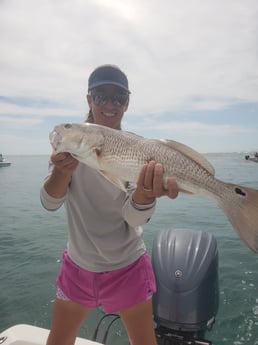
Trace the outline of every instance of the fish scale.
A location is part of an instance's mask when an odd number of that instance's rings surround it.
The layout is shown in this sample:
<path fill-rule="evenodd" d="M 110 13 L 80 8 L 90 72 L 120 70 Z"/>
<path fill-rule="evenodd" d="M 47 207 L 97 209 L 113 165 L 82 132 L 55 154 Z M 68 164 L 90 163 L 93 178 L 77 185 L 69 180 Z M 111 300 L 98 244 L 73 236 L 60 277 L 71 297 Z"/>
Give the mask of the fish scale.
<path fill-rule="evenodd" d="M 180 190 L 192 194 L 196 194 L 214 201 L 222 210 L 240 237 L 251 250 L 258 253 L 258 190 L 222 181 L 215 178 L 215 172 L 213 167 L 202 155 L 185 145 L 172 140 L 162 140 L 145 138 L 132 133 L 88 123 L 68 123 L 55 126 L 49 137 L 53 148 L 53 155 L 62 152 L 68 152 L 80 161 L 100 171 L 105 177 L 119 188 L 124 189 L 124 181 L 136 183 L 141 169 L 144 164 L 152 160 L 162 164 L 164 173 L 164 187 L 168 177 L 174 177 Z"/>

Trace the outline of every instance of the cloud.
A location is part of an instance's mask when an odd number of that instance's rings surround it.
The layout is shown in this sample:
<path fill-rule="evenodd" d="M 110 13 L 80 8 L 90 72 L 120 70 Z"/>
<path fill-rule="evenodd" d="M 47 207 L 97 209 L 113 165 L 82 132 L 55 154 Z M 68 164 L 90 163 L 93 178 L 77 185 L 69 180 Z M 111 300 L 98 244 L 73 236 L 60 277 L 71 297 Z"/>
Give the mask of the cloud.
<path fill-rule="evenodd" d="M 42 120 L 38 118 L 26 117 L 28 118 L 24 117 L 20 118 L 16 117 L 13 118 L 1 116 L 1 125 L 4 126 L 5 126 L 5 124 L 11 128 L 20 128 L 21 125 L 28 127 L 29 126 L 31 127 L 39 124 L 42 123 Z"/>
<path fill-rule="evenodd" d="M 210 124 L 206 124 L 202 122 L 192 121 L 183 122 L 177 121 L 169 121 L 161 122 L 158 120 L 153 119 L 136 125 L 132 123 L 127 122 L 128 129 L 134 132 L 143 133 L 160 133 L 164 134 L 167 138 L 171 137 L 171 133 L 177 135 L 180 133 L 186 136 L 202 137 L 205 136 L 218 138 L 223 136 L 224 137 L 228 137 L 232 135 L 236 135 L 248 134 L 251 132 L 256 132 L 256 129 L 249 127 L 245 127 L 238 125 L 222 124 L 218 125 Z"/>
<path fill-rule="evenodd" d="M 258 6 L 257 2 L 248 0 L 245 2 L 232 0 L 221 2 L 195 0 L 191 2 L 187 1 L 132 1 L 128 4 L 122 4 L 117 1 L 83 1 L 75 0 L 72 6 L 70 1 L 51 1 L 47 0 L 43 2 L 10 0 L 2 5 L 0 19 L 2 30 L 1 41 L 4 48 L 0 60 L 3 87 L 1 91 L 5 95 L 11 91 L 19 95 L 30 93 L 60 99 L 72 98 L 86 90 L 87 77 L 92 68 L 101 63 L 117 61 L 127 71 L 135 97 L 135 106 L 146 111 L 152 108 L 184 107 L 186 100 L 201 95 L 204 100 L 204 107 L 209 108 L 209 103 L 205 102 L 206 97 L 210 99 L 215 96 L 214 102 L 220 104 L 219 98 L 231 100 L 235 98 L 246 101 L 258 101 L 257 25 L 258 19 L 257 14 Z M 153 92 L 159 93 L 159 97 L 149 97 Z"/>
<path fill-rule="evenodd" d="M 33 99 L 32 105 L 22 105 L 17 102 L 17 104 L 2 103 L 0 109 L 0 121 L 2 121 L 2 117 L 9 118 L 11 122 L 13 117 L 18 117 L 22 118 L 23 116 L 27 117 L 29 115 L 36 117 L 42 117 L 40 118 L 56 116 L 57 117 L 66 117 L 64 116 L 71 117 L 78 116 L 82 114 L 81 109 L 68 103 L 67 107 L 63 104 L 56 104 L 55 106 L 47 104 L 43 104 L 39 107 L 38 105 L 33 105 L 36 99 Z"/>
<path fill-rule="evenodd" d="M 154 114 L 157 118 L 153 128 L 165 134 L 168 127 L 175 128 L 176 123 L 168 121 L 164 127 L 158 125 L 164 113 L 210 112 L 224 110 L 237 104 L 258 103 L 258 2 L 254 0 L 205 0 L 162 0 L 148 0 L 123 2 L 116 0 L 46 0 L 42 1 L 28 0 L 0 1 L 0 38 L 1 42 L 0 71 L 1 76 L 0 85 L 0 122 L 4 121 L 5 129 L 14 127 L 14 122 L 19 123 L 21 128 L 32 125 L 40 131 L 40 126 L 53 118 L 83 118 L 87 108 L 85 97 L 87 90 L 87 78 L 92 69 L 103 63 L 116 63 L 127 73 L 132 93 L 129 112 L 134 119 L 142 118 L 142 123 L 146 125 L 149 114 Z M 182 126 L 182 130 L 189 131 L 192 125 L 196 133 L 198 124 L 201 133 L 205 132 L 206 120 L 177 120 L 177 126 Z M 219 127 L 220 133 L 226 133 L 226 127 Z M 206 129 L 213 133 L 211 128 Z"/>
<path fill-rule="evenodd" d="M 14 135 L 10 134 L 6 135 L 4 134 L 0 136 L 0 142 L 1 152 L 5 155 L 21 155 L 32 154 L 34 155 L 49 154 L 51 153 L 51 149 L 48 138 L 32 138 L 28 136 L 22 135 Z"/>

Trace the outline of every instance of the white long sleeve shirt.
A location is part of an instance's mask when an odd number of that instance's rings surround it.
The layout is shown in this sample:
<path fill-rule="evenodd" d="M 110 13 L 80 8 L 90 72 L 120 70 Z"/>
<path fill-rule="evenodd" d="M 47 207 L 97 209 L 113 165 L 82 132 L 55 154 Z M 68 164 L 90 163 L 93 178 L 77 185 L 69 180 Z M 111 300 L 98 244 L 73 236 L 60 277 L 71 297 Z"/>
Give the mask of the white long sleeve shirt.
<path fill-rule="evenodd" d="M 103 272 L 125 267 L 139 258 L 146 250 L 142 235 L 143 231 L 141 226 L 148 222 L 154 211 L 155 207 L 155 202 L 150 205 L 138 205 L 133 203 L 131 196 L 133 189 L 128 189 L 128 193 L 119 189 L 106 179 L 97 171 L 80 162 L 74 173 L 66 195 L 62 198 L 58 199 L 54 198 L 48 194 L 42 185 L 40 193 L 42 205 L 48 210 L 56 210 L 64 204 L 67 212 L 68 226 L 69 231 L 67 247 L 68 253 L 72 260 L 81 267 L 93 272 Z M 49 172 L 51 174 L 52 167 Z"/>

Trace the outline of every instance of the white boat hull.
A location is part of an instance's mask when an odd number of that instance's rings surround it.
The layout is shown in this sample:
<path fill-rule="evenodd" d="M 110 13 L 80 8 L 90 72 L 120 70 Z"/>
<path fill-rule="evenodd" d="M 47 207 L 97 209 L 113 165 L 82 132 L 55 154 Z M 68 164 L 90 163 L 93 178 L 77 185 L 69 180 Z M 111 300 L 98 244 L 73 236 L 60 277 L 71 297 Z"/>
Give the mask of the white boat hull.
<path fill-rule="evenodd" d="M 49 330 L 42 328 L 29 325 L 22 324 L 16 325 L 11 327 L 0 333 L 0 344 L 3 345 L 45 345 L 46 343 L 49 332 Z M 96 342 L 81 338 L 77 337 L 76 340 L 75 345 L 101 345 L 101 343 Z"/>
<path fill-rule="evenodd" d="M 0 161 L 0 168 L 3 167 L 7 167 L 11 165 L 11 163 L 6 161 L 2 161 L 1 163 Z"/>

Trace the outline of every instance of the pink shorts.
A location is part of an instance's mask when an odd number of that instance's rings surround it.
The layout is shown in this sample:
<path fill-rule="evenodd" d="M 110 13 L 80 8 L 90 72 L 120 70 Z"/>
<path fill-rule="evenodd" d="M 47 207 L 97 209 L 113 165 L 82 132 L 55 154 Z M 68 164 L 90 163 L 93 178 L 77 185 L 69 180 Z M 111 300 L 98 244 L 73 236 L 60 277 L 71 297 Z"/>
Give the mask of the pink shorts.
<path fill-rule="evenodd" d="M 107 313 L 113 313 L 126 309 L 146 300 L 151 298 L 156 289 L 155 278 L 149 256 L 146 252 L 137 260 L 133 263 L 125 267 L 116 270 L 104 272 L 91 272 L 81 268 L 71 260 L 66 251 L 64 251 L 63 256 L 61 269 L 57 279 L 57 292 L 56 297 L 60 299 L 72 301 L 89 308 L 93 308 L 101 306 Z"/>

